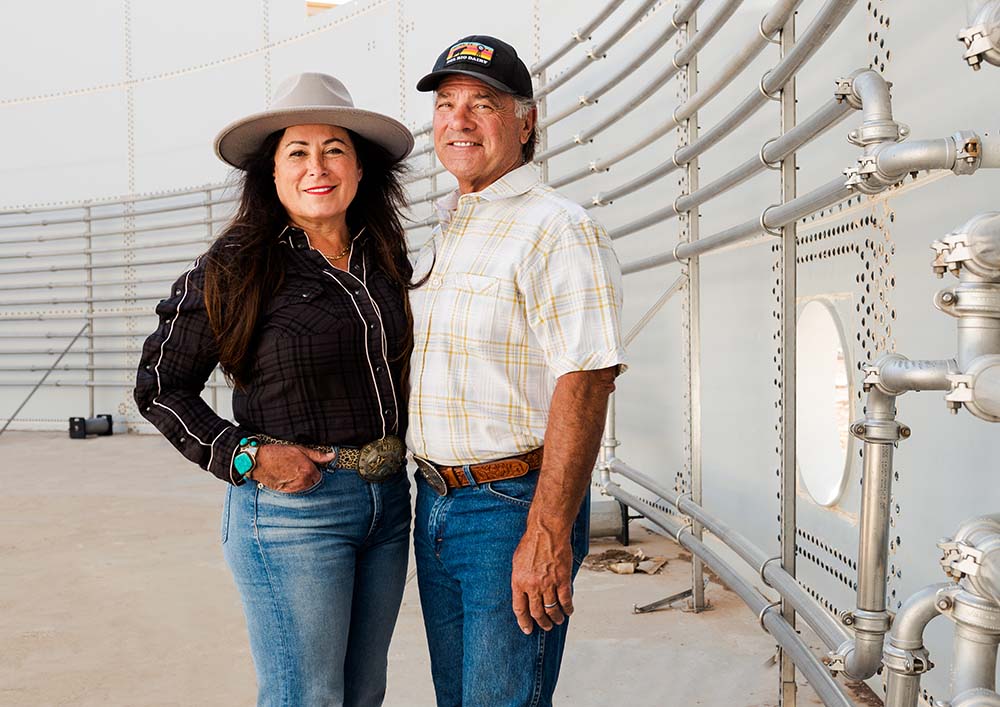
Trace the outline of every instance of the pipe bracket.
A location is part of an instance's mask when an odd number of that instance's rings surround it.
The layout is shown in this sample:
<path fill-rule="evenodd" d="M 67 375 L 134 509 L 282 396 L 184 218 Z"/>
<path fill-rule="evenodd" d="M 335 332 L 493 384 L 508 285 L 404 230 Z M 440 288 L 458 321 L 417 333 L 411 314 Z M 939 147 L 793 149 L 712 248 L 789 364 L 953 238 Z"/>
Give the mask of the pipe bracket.
<path fill-rule="evenodd" d="M 759 569 L 759 575 L 761 580 L 765 585 L 769 587 L 774 588 L 772 584 L 766 579 L 765 575 L 765 571 L 767 567 L 771 562 L 775 561 L 779 561 L 782 559 L 781 556 L 775 556 L 770 558 L 769 558 L 762 563 Z"/>
<path fill-rule="evenodd" d="M 766 225 L 765 221 L 767 212 L 771 209 L 781 205 L 779 204 L 774 204 L 762 210 L 759 216 L 759 225 L 761 230 L 773 236 L 780 238 L 783 236 L 783 229 L 781 228 L 775 229 Z"/>
<path fill-rule="evenodd" d="M 780 607 L 781 601 L 776 601 L 768 604 L 762 608 L 758 615 L 758 620 L 762 630 L 770 634 L 764 623 L 764 618 L 767 612 L 777 607 Z"/>
<path fill-rule="evenodd" d="M 768 99 L 774 101 L 781 101 L 781 91 L 780 89 L 774 94 L 768 92 L 764 85 L 765 82 L 770 73 L 770 69 L 761 76 L 758 84 L 758 88 L 761 94 Z"/>
<path fill-rule="evenodd" d="M 678 255 L 677 250 L 680 246 L 687 244 L 687 241 L 680 241 L 676 243 L 672 250 L 672 254 L 673 258 L 676 262 L 688 262 L 690 258 L 684 258 Z"/>
<path fill-rule="evenodd" d="M 773 38 L 766 33 L 764 29 L 764 23 L 768 17 L 766 15 L 761 18 L 758 26 L 758 30 L 760 35 L 766 42 L 774 44 L 780 44 L 781 42 L 780 38 Z"/>
<path fill-rule="evenodd" d="M 765 149 L 779 138 L 771 138 L 763 143 L 759 151 L 758 156 L 761 163 L 765 168 L 772 170 L 780 170 L 781 166 L 782 160 L 777 160 L 774 162 L 768 162 L 764 155 Z"/>

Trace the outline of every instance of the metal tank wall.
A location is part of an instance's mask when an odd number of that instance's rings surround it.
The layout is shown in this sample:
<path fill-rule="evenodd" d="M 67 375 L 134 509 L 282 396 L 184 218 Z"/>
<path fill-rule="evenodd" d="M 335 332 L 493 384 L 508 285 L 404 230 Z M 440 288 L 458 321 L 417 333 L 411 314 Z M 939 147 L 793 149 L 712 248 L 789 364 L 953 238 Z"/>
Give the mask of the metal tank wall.
<path fill-rule="evenodd" d="M 333 72 L 345 81 L 359 104 L 396 115 L 416 130 L 430 119 L 430 98 L 412 88 L 447 43 L 469 33 L 491 33 L 512 41 L 530 65 L 549 54 L 608 4 L 602 1 L 521 0 L 456 6 L 422 0 L 360 0 L 307 19 L 302 2 L 259 2 L 128 1 L 17 7 L 5 10 L 0 112 L 9 136 L 0 170 L 0 226 L 68 213 L 84 225 L 85 206 L 61 212 L 48 210 L 92 199 L 89 215 L 113 215 L 93 228 L 121 230 L 99 244 L 121 248 L 125 256 L 93 254 L 99 284 L 76 291 L 99 312 L 94 330 L 123 336 L 95 342 L 94 372 L 56 372 L 53 379 L 106 381 L 107 386 L 42 387 L 14 425 L 19 428 L 64 428 L 66 416 L 86 414 L 92 390 L 96 412 L 114 412 L 119 427 L 150 432 L 132 404 L 127 382 L 156 300 L 222 221 L 230 205 L 198 206 L 203 201 L 225 200 L 227 171 L 211 152 L 211 138 L 227 121 L 264 107 L 280 78 L 303 69 Z M 851 421 L 862 417 L 859 365 L 894 350 L 916 359 L 954 356 L 955 322 L 930 304 L 941 283 L 930 274 L 931 243 L 976 213 L 996 208 L 998 174 L 985 170 L 969 177 L 919 175 L 904 188 L 873 199 L 858 197 L 799 224 L 799 305 L 822 298 L 836 311 L 849 344 Z M 778 553 L 780 436 L 778 250 L 767 243 L 706 256 L 702 262 L 702 384 L 704 505 L 762 547 Z M 943 137 L 961 129 L 995 131 L 1000 102 L 1000 68 L 971 72 L 953 35 L 966 23 L 961 3 L 908 3 L 897 0 L 859 1 L 840 27 L 797 76 L 798 114 L 801 120 L 832 96 L 835 80 L 870 65 L 893 82 L 893 113 L 918 138 Z M 997 429 L 965 413 L 949 416 L 939 392 L 905 394 L 898 402 L 899 418 L 914 431 L 897 449 L 889 586 L 892 610 L 919 587 L 941 579 L 935 542 L 969 516 L 1000 509 L 996 483 Z M 630 371 L 619 380 L 617 400 L 618 457 L 665 484 L 683 489 L 689 483 L 685 293 L 668 303 L 630 346 Z M 824 606 L 835 613 L 853 607 L 861 463 L 855 443 L 844 495 L 832 508 L 817 505 L 803 488 L 798 493 L 798 577 Z M 18 287 L 65 275 L 14 270 L 25 259 L 0 262 L 0 344 L 9 351 L 30 347 L 15 335 L 76 332 L 89 310 L 79 304 L 12 304 Z M 674 80 L 594 140 L 549 160 L 548 177 L 554 180 L 624 149 L 669 115 L 685 94 L 682 83 Z M 546 111 L 554 115 L 612 76 L 668 26 L 675 3 L 659 2 L 606 53 L 546 98 Z M 559 145 L 617 109 L 669 62 L 680 43 L 674 38 L 599 100 L 550 128 L 546 144 Z M 777 173 L 769 171 L 701 207 L 700 231 L 703 237 L 755 217 L 780 198 Z M 854 112 L 798 153 L 800 195 L 854 165 L 859 151 L 844 138 L 861 120 Z M 778 104 L 774 102 L 700 159 L 702 185 L 756 154 L 764 141 L 780 134 Z M 574 181 L 561 189 L 581 204 L 670 158 L 680 142 L 672 132 L 609 171 Z M 754 30 L 772 2 L 746 0 L 698 56 L 699 78 L 711 79 Z M 592 212 L 612 229 L 671 203 L 680 191 L 684 173 L 679 171 Z M 0 418 L 6 419 L 54 357 L 8 353 L 0 358 Z M 625 327 L 629 330 L 682 270 L 675 264 L 627 276 Z M 779 58 L 770 46 L 697 117 L 703 129 L 716 124 Z M 685 223 L 676 218 L 615 241 L 623 263 L 673 248 Z M 190 189 L 155 205 L 186 205 L 197 225 L 142 231 L 170 218 L 102 201 Z M 927 646 L 939 668 L 924 677 L 927 699 L 946 697 L 951 626 L 940 621 L 930 629 Z M 594 34 L 546 71 L 546 81 L 556 80 L 641 5 L 639 0 L 626 0 Z M 0 230 L 0 256 L 30 249 L 43 263 L 78 263 L 80 256 L 55 256 L 60 242 L 8 245 L 7 237 L 52 233 L 52 225 Z M 413 200 L 450 184 L 443 176 L 411 185 Z M 162 264 L 132 265 L 151 259 L 143 245 L 176 237 L 178 246 L 155 250 Z M 823 2 L 804 0 L 796 18 L 801 33 Z M 723 6 L 722 0 L 706 0 L 697 13 L 701 26 Z M 228 415 L 225 389 L 219 379 L 211 399 Z M 412 160 L 414 174 L 435 166 L 429 154 Z M 417 222 L 432 212 L 425 202 L 412 209 Z M 428 229 L 413 228 L 412 241 L 421 243 Z M 60 351 L 66 338 L 45 346 Z"/>

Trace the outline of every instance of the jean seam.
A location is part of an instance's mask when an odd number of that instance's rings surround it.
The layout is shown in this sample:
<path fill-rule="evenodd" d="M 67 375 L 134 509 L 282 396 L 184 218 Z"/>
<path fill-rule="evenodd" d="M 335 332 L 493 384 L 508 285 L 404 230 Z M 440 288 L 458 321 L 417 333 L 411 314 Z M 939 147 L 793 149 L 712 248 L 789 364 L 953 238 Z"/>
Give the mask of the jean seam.
<path fill-rule="evenodd" d="M 290 672 L 288 668 L 288 660 L 287 639 L 284 632 L 285 622 L 281 618 L 281 613 L 279 609 L 271 571 L 261 542 L 257 524 L 258 508 L 258 500 L 262 489 L 258 488 L 254 500 L 254 538 L 267 579 L 268 591 L 274 613 L 279 619 L 277 623 L 279 627 L 277 639 L 279 649 L 282 660 L 282 668 L 285 673 L 284 678 L 281 683 L 283 689 L 281 697 L 282 703 L 286 707 L 292 707 L 290 696 L 287 692 L 290 681 Z"/>
<path fill-rule="evenodd" d="M 491 496 L 500 500 L 504 501 L 521 508 L 530 508 L 532 501 L 516 498 L 503 493 L 493 488 L 493 482 L 489 482 L 479 486 L 482 488 Z"/>
<path fill-rule="evenodd" d="M 375 484 L 367 484 L 372 501 L 372 517 L 369 529 L 363 542 L 366 543 L 374 535 L 376 528 L 381 516 L 381 508 L 380 497 Z"/>
<path fill-rule="evenodd" d="M 532 697 L 530 707 L 537 707 L 541 698 L 543 683 L 543 674 L 546 632 L 536 627 L 534 630 L 539 634 L 537 655 L 534 674 L 534 679 Z"/>

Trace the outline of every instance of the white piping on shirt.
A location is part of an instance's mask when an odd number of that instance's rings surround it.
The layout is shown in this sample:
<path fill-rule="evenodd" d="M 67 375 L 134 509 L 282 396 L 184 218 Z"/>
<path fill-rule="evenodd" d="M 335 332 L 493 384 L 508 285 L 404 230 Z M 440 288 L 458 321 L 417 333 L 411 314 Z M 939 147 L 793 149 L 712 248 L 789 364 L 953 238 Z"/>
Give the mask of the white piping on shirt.
<path fill-rule="evenodd" d="M 364 336 L 366 359 L 368 363 L 376 396 L 378 400 L 378 409 L 382 425 L 382 437 L 386 437 L 386 421 L 383 409 L 383 403 L 374 369 L 368 344 L 367 329 L 367 324 L 361 311 L 351 292 L 346 287 L 333 273 L 323 270 L 335 283 L 343 288 L 354 306 L 364 326 Z M 358 282 L 365 290 L 374 305 L 374 301 L 364 282 L 359 279 L 348 271 L 344 271 Z M 384 325 L 376 305 L 375 310 L 383 329 Z M 303 231 L 311 249 L 313 248 L 307 232 Z M 362 234 L 363 228 L 352 241 Z"/>
<path fill-rule="evenodd" d="M 159 369 L 163 359 L 165 348 L 173 333 L 180 310 L 182 304 L 188 295 L 190 275 L 200 264 L 201 257 L 199 257 L 185 274 L 184 290 L 173 317 L 171 321 L 168 333 L 161 344 L 159 357 L 154 368 L 157 384 L 157 395 L 151 403 L 168 411 L 180 422 L 186 433 L 203 446 L 211 446 L 191 431 L 177 412 L 156 400 L 162 393 L 161 377 Z"/>

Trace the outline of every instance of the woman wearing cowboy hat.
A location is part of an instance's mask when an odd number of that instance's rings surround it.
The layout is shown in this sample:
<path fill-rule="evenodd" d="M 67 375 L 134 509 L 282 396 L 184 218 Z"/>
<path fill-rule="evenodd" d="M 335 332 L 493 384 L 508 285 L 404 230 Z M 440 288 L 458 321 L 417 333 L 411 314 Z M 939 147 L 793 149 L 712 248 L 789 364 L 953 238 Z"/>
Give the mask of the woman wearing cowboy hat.
<path fill-rule="evenodd" d="M 387 652 L 405 584 L 410 520 L 409 484 L 404 468 L 406 364 L 411 344 L 411 323 L 406 293 L 411 272 L 398 213 L 405 198 L 397 175 L 414 142 L 408 129 L 389 117 L 355 108 L 347 90 L 339 80 L 323 74 L 300 74 L 281 84 L 270 109 L 229 124 L 215 139 L 218 157 L 243 171 L 240 201 L 235 215 L 212 246 L 180 278 L 156 309 L 161 323 L 145 342 L 134 395 L 140 410 L 184 456 L 229 483 L 222 518 L 222 543 L 244 606 L 258 681 L 258 705 L 380 705 L 385 691 Z M 233 385 L 234 423 L 219 417 L 199 396 L 215 365 L 219 365 Z"/>

